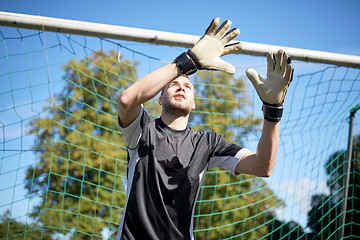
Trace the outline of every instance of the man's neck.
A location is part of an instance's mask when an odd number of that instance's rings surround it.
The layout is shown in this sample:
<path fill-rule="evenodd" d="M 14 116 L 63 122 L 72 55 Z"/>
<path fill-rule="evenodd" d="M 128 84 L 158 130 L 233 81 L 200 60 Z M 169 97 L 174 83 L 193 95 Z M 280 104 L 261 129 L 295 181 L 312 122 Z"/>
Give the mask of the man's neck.
<path fill-rule="evenodd" d="M 161 115 L 161 120 L 168 126 L 175 130 L 182 130 L 186 129 L 188 123 L 189 115 L 189 114 L 186 116 L 174 116 L 163 112 Z"/>

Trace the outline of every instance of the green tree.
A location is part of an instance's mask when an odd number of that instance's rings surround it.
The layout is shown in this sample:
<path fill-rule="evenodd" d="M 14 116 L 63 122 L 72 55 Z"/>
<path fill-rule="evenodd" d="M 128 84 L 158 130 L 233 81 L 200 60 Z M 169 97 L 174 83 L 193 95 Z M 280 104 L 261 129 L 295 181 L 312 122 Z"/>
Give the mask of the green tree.
<path fill-rule="evenodd" d="M 259 239 L 267 234 L 267 228 L 265 223 L 269 220 L 267 213 L 271 209 L 279 207 L 283 204 L 274 194 L 263 179 L 244 174 L 240 176 L 234 177 L 231 173 L 218 169 L 214 169 L 206 174 L 203 187 L 199 195 L 198 203 L 195 212 L 195 217 L 194 222 L 196 239 L 221 239 L 240 236 L 244 239 Z M 247 92 L 247 87 L 242 77 L 238 78 L 233 75 L 217 72 L 204 71 L 199 72 L 195 80 L 196 96 L 196 110 L 191 116 L 191 121 L 195 123 L 195 129 L 199 131 L 206 130 L 213 131 L 221 135 L 228 140 L 242 145 L 243 141 L 243 137 L 249 134 L 258 132 L 262 119 L 254 117 L 251 112 L 252 103 L 249 99 Z"/>
<path fill-rule="evenodd" d="M 71 233 L 73 238 L 80 239 L 87 239 L 91 238 L 102 239 L 101 230 L 106 228 L 116 232 L 125 203 L 124 181 L 126 174 L 126 151 L 124 147 L 124 142 L 117 125 L 117 99 L 123 89 L 129 86 L 137 77 L 136 64 L 126 60 L 118 62 L 115 50 L 110 52 L 96 51 L 92 55 L 80 60 L 71 60 L 64 68 L 65 72 L 64 79 L 66 83 L 61 93 L 55 96 L 55 101 L 48 111 L 48 115 L 32 119 L 30 125 L 31 129 L 30 134 L 34 135 L 36 140 L 33 147 L 37 152 L 38 159 L 34 165 L 28 168 L 26 177 L 28 194 L 39 196 L 40 202 L 35 207 L 31 216 L 47 230 L 64 234 Z"/>
<path fill-rule="evenodd" d="M 36 240 L 40 238 L 48 240 L 52 240 L 52 236 L 51 235 L 47 230 L 47 229 L 42 228 L 39 224 L 35 223 L 31 223 L 25 224 L 22 222 L 17 220 L 10 217 L 11 215 L 9 210 L 7 210 L 4 214 L 0 216 L 0 239 L 5 239 L 10 238 L 15 240 L 22 239 L 32 240 Z"/>
<path fill-rule="evenodd" d="M 284 221 L 277 219 L 275 215 L 271 212 L 270 211 L 269 216 L 272 220 L 271 221 L 267 226 L 268 228 L 268 232 L 267 239 L 270 240 L 286 239 L 287 240 L 305 240 L 312 239 L 312 234 L 304 231 L 303 227 L 296 222 L 294 221 Z"/>
<path fill-rule="evenodd" d="M 320 194 L 312 196 L 311 208 L 308 214 L 308 227 L 311 229 L 315 239 L 338 239 L 337 235 L 342 226 L 343 205 L 344 201 L 345 179 L 347 175 L 347 168 L 344 168 L 346 160 L 348 162 L 346 150 L 333 153 L 326 162 L 325 167 L 328 178 L 327 184 L 330 194 Z M 354 143 L 352 149 L 351 166 L 350 179 L 348 189 L 348 195 L 346 216 L 344 238 L 355 239 L 360 238 L 360 228 L 359 224 L 360 220 L 360 136 L 354 137 Z"/>

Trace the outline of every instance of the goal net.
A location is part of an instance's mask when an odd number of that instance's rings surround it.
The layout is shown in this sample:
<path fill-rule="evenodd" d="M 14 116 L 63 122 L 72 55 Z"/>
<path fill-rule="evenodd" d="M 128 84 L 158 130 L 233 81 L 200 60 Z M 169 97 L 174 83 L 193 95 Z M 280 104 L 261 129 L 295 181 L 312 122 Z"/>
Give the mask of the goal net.
<path fill-rule="evenodd" d="M 0 219 L 0 239 L 114 239 L 125 205 L 127 157 L 126 150 L 117 122 L 117 99 L 122 91 L 144 75 L 168 63 L 186 49 L 182 47 L 164 46 L 98 37 L 82 36 L 18 28 L 0 27 Z M 243 174 L 237 177 L 222 169 L 208 171 L 197 201 L 194 220 L 194 239 L 325 239 L 350 239 L 360 237 L 360 159 L 359 117 L 355 113 L 360 103 L 360 70 L 356 68 L 310 63 L 295 62 L 295 75 L 288 91 L 281 123 L 280 143 L 276 166 L 271 177 L 265 179 Z M 189 125 L 197 131 L 215 131 L 229 140 L 255 151 L 261 133 L 262 121 L 261 103 L 255 90 L 244 75 L 246 67 L 255 67 L 261 74 L 266 75 L 266 58 L 235 55 L 226 57 L 235 65 L 237 72 L 233 75 L 217 72 L 201 71 L 191 77 L 196 93 L 196 109 L 192 112 Z M 152 116 L 159 116 L 161 108 L 154 99 L 143 105 Z M 349 127 L 349 117 L 352 112 L 355 117 L 350 158 L 348 157 Z"/>

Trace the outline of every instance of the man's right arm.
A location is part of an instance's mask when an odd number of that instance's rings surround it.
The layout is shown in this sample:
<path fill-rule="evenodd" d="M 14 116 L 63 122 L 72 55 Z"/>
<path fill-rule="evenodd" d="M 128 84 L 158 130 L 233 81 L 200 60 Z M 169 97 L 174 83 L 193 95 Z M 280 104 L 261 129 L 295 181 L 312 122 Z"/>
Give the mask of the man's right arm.
<path fill-rule="evenodd" d="M 158 69 L 148 74 L 142 78 L 137 81 L 127 89 L 123 91 L 119 98 L 118 103 L 118 114 L 120 122 L 121 127 L 125 128 L 131 124 L 135 120 L 139 113 L 142 104 L 156 96 L 166 84 L 178 77 L 181 73 L 178 67 L 175 63 L 170 63 L 165 66 Z"/>
<path fill-rule="evenodd" d="M 229 42 L 235 38 L 240 34 L 240 30 L 236 28 L 228 31 L 231 25 L 231 21 L 227 19 L 219 28 L 220 18 L 215 18 L 207 29 L 205 35 L 197 42 L 193 48 L 177 57 L 174 62 L 167 65 L 150 73 L 136 82 L 122 93 L 119 99 L 118 108 L 118 113 L 120 121 L 120 125 L 124 128 L 128 126 L 135 120 L 139 113 L 142 104 L 157 95 L 161 90 L 167 84 L 182 74 L 189 75 L 195 73 L 198 69 L 219 70 L 231 73 L 235 73 L 235 67 L 221 59 L 221 56 L 233 53 L 242 49 L 242 44 L 239 42 L 229 44 Z"/>

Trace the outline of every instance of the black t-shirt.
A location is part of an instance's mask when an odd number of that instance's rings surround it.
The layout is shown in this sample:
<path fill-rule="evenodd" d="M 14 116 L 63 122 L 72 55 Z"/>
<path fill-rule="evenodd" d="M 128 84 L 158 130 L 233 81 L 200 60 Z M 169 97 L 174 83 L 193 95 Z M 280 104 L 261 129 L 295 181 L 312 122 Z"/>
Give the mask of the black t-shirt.
<path fill-rule="evenodd" d="M 126 128 L 121 129 L 128 151 L 127 188 L 127 201 L 123 216 L 116 239 L 162 239 L 166 240 L 181 239 L 193 239 L 193 218 L 196 201 L 206 170 L 216 167 L 220 167 L 228 170 L 235 175 L 235 168 L 239 160 L 248 150 L 229 142 L 216 133 L 210 132 L 196 132 L 189 127 L 181 131 L 174 130 L 162 122 L 161 118 L 153 119 L 141 108 L 139 116 Z"/>

